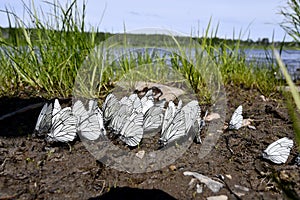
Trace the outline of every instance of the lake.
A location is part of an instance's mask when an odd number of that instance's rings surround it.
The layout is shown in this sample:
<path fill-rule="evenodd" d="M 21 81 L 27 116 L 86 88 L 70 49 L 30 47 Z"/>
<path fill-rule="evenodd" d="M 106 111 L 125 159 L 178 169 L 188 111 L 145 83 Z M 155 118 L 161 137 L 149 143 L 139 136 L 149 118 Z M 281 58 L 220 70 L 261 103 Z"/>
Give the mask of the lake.
<path fill-rule="evenodd" d="M 289 72 L 294 80 L 300 80 L 300 50 L 283 50 L 281 54 L 281 57 L 287 68 Z M 267 64 L 273 63 L 277 63 L 276 62 L 273 55 L 272 50 L 254 49 L 246 49 L 245 52 L 248 61 L 251 61 L 264 62 Z"/>

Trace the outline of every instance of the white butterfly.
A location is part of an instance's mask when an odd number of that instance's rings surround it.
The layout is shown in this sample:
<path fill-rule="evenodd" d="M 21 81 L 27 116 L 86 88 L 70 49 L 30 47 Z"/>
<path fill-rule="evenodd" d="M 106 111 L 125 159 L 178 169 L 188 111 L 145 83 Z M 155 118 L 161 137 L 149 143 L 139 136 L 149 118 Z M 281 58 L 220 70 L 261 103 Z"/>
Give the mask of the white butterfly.
<path fill-rule="evenodd" d="M 128 97 L 126 97 L 126 96 L 121 99 L 120 102 L 121 105 L 127 105 L 131 113 L 132 112 L 141 112 L 142 110 L 142 104 L 140 99 L 137 94 L 133 93 L 135 94 L 132 94 Z"/>
<path fill-rule="evenodd" d="M 234 112 L 229 123 L 228 129 L 229 128 L 230 129 L 234 129 L 239 130 L 237 129 L 241 128 L 243 121 L 242 111 L 243 109 L 241 104 Z"/>
<path fill-rule="evenodd" d="M 120 108 L 120 103 L 118 99 L 116 98 L 114 94 L 110 93 L 106 98 L 104 103 L 103 103 L 102 107 L 104 122 L 107 122 L 111 120 L 114 113 L 116 113 Z"/>
<path fill-rule="evenodd" d="M 143 136 L 143 114 L 142 112 L 136 113 L 138 112 L 135 112 L 131 113 L 130 117 L 126 119 L 125 123 L 120 133 L 120 139 L 124 142 L 129 146 L 137 146 L 140 142 Z"/>
<path fill-rule="evenodd" d="M 154 100 L 153 93 L 152 89 L 150 90 L 148 90 L 146 94 L 141 98 L 142 112 L 145 116 L 145 114 L 150 108 L 154 106 Z"/>
<path fill-rule="evenodd" d="M 45 133 L 48 133 L 51 127 L 52 114 L 52 110 L 53 108 L 52 103 L 45 103 L 39 115 L 36 123 L 35 130 L 37 133 L 37 135 L 41 135 Z"/>
<path fill-rule="evenodd" d="M 284 137 L 272 143 L 264 150 L 262 154 L 263 158 L 267 159 L 273 162 L 273 163 L 280 164 L 284 163 L 287 161 L 288 157 L 293 146 L 293 140 L 290 139 L 286 137 Z"/>
<path fill-rule="evenodd" d="M 181 111 L 182 101 L 179 101 L 177 108 L 175 108 L 174 102 L 170 101 L 165 113 L 163 122 L 162 127 L 162 131 L 160 139 L 160 142 L 164 145 L 173 141 L 174 141 L 183 136 L 186 135 L 185 115 L 184 112 Z"/>
<path fill-rule="evenodd" d="M 56 112 L 55 116 L 53 116 L 52 121 L 52 126 L 49 133 L 48 134 L 46 139 L 49 141 L 62 142 L 67 142 L 72 141 L 75 139 L 76 135 L 76 125 L 77 121 L 76 116 L 72 115 L 72 111 L 70 107 L 66 107 Z"/>
<path fill-rule="evenodd" d="M 161 128 L 164 117 L 164 115 L 163 108 L 157 106 L 153 106 L 149 108 L 144 115 L 143 126 L 144 133 L 158 132 Z"/>
<path fill-rule="evenodd" d="M 181 109 L 184 113 L 185 117 L 186 133 L 188 133 L 193 125 L 195 124 L 196 120 L 200 118 L 201 112 L 201 110 L 198 101 L 194 100 L 187 104 Z"/>
<path fill-rule="evenodd" d="M 95 140 L 99 138 L 99 136 L 104 136 L 106 135 L 106 131 L 104 127 L 103 118 L 103 114 L 97 104 L 97 101 L 93 99 L 89 101 L 89 106 L 88 110 L 86 110 L 82 102 L 79 100 L 74 103 L 73 109 L 73 113 L 77 118 L 77 132 L 78 132 L 85 138 L 89 140 Z"/>
<path fill-rule="evenodd" d="M 131 110 L 128 105 L 122 104 L 119 108 L 113 115 L 109 125 L 108 126 L 113 129 L 115 134 L 118 135 L 120 132 L 125 123 L 126 118 L 128 118 L 131 114 L 132 113 Z"/>
<path fill-rule="evenodd" d="M 142 106 L 141 101 L 138 96 L 137 94 L 132 94 L 128 97 L 126 96 L 122 98 L 119 102 L 119 109 L 115 111 L 116 112 L 112 115 L 109 127 L 113 129 L 115 134 L 118 135 L 122 129 L 127 119 L 128 118 L 129 118 L 131 114 L 135 112 L 138 113 L 142 112 Z"/>

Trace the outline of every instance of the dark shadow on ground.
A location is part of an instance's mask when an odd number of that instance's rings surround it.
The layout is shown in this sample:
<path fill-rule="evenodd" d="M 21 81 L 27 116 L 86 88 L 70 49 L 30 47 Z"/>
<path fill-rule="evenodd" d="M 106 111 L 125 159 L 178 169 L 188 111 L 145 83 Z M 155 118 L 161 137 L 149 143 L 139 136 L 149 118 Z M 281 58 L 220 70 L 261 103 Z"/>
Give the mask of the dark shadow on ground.
<path fill-rule="evenodd" d="M 114 188 L 111 188 L 110 191 L 98 197 L 94 197 L 89 199 L 90 200 L 120 200 L 118 199 L 127 200 L 175 200 L 175 198 L 169 195 L 169 194 L 158 189 L 142 189 L 126 187 L 118 187 Z"/>
<path fill-rule="evenodd" d="M 39 114 L 44 102 L 48 101 L 41 98 L 28 98 L 24 99 L 16 97 L 1 97 L 0 100 L 0 136 L 9 137 L 13 137 L 26 136 L 33 133 L 34 127 Z M 29 109 L 21 112 L 18 112 L 10 116 L 9 115 L 24 108 L 28 107 L 29 105 Z M 30 108 L 31 105 L 37 105 L 33 108 Z"/>

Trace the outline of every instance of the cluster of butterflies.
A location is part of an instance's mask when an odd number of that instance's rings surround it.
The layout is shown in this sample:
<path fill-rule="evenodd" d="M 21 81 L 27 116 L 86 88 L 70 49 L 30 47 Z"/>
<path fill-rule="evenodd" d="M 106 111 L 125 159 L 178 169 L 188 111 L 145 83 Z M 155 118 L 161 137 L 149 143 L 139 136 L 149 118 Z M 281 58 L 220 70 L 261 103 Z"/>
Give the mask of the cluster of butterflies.
<path fill-rule="evenodd" d="M 72 107 L 67 107 L 61 108 L 59 101 L 55 99 L 54 104 L 50 103 L 46 103 L 43 107 L 40 113 L 35 127 L 35 131 L 38 136 L 46 135 L 47 141 L 64 142 L 69 142 L 74 140 L 78 134 L 88 140 L 95 140 L 107 137 L 107 130 L 108 130 L 129 146 L 133 147 L 138 145 L 145 134 L 160 132 L 159 144 L 166 145 L 185 136 L 189 135 L 189 131 L 194 131 L 197 142 L 201 143 L 200 133 L 205 125 L 205 121 L 201 117 L 201 110 L 197 100 L 192 101 L 183 106 L 181 100 L 175 105 L 173 101 L 169 101 L 165 109 L 166 100 L 155 101 L 152 89 L 149 89 L 141 99 L 136 93 L 124 97 L 119 101 L 113 93 L 107 96 L 101 110 L 98 106 L 98 102 L 94 99 L 89 100 L 87 110 L 81 100 L 77 100 Z M 293 140 L 285 137 L 270 144 L 262 153 L 262 157 L 278 164 L 286 163 L 293 145 Z M 239 106 L 234 112 L 229 123 L 228 129 L 237 130 L 243 126 L 242 106 Z"/>
<path fill-rule="evenodd" d="M 166 146 L 167 144 L 177 140 L 182 137 L 187 135 L 192 127 L 197 127 L 200 131 L 204 125 L 204 120 L 200 118 L 201 110 L 197 100 L 191 101 L 183 107 L 181 99 L 176 107 L 173 101 L 169 101 L 167 108 L 165 108 L 166 100 L 161 100 L 155 101 L 152 89 L 149 89 L 141 98 L 135 93 L 118 100 L 114 94 L 108 94 L 102 107 L 103 113 L 103 120 L 106 127 L 112 131 L 112 133 L 129 146 L 137 146 L 141 141 L 145 134 L 156 133 L 160 132 L 160 136 L 159 143 Z M 197 133 L 199 142 L 201 142 L 199 130 Z"/>
<path fill-rule="evenodd" d="M 62 108 L 58 100 L 59 99 L 55 99 L 54 104 L 50 103 L 45 103 L 38 117 L 37 122 L 35 128 L 35 134 L 38 136 L 42 136 L 46 135 L 46 140 L 56 142 L 69 142 L 74 140 L 79 132 L 83 137 L 84 137 L 90 140 L 94 140 L 98 139 L 101 135 L 105 135 L 105 129 L 103 128 L 102 111 L 98 106 L 96 100 L 90 100 L 87 111 L 82 102 L 78 100 L 72 107 L 66 107 Z"/>
<path fill-rule="evenodd" d="M 149 89 L 142 98 L 135 93 L 118 100 L 114 94 L 110 93 L 106 98 L 100 110 L 97 101 L 93 99 L 89 100 L 87 110 L 81 100 L 77 100 L 72 107 L 62 108 L 56 98 L 53 105 L 46 103 L 43 107 L 41 111 L 36 124 L 35 131 L 40 136 L 46 134 L 47 141 L 66 142 L 74 140 L 77 134 L 89 140 L 96 140 L 100 137 L 107 137 L 107 130 L 122 141 L 129 146 L 133 147 L 139 145 L 144 135 L 155 132 L 156 133 L 160 132 L 159 144 L 166 145 L 187 135 L 192 128 L 196 133 L 196 138 L 197 142 L 201 142 L 200 132 L 205 124 L 204 120 L 200 117 L 201 111 L 198 101 L 192 101 L 183 106 L 180 99 L 177 106 L 171 100 L 165 109 L 166 100 L 155 101 L 152 89 Z"/>
<path fill-rule="evenodd" d="M 278 164 L 282 164 L 286 162 L 290 154 L 290 152 L 293 146 L 293 140 L 290 139 L 286 137 L 284 137 L 272 143 L 262 152 L 262 157 L 265 159 L 269 160 L 274 163 Z M 240 105 L 234 112 L 229 123 L 228 129 L 233 129 L 237 130 L 243 126 L 242 106 Z"/>

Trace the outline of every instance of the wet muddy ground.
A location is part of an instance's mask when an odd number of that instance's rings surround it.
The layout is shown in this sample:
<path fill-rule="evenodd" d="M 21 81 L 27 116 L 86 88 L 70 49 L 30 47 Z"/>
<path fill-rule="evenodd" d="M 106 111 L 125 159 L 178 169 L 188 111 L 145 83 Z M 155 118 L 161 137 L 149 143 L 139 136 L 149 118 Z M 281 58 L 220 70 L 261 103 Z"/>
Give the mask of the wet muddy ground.
<path fill-rule="evenodd" d="M 212 151 L 205 158 L 200 159 L 196 156 L 199 151 L 199 144 L 193 143 L 183 156 L 170 165 L 156 171 L 147 173 L 133 174 L 118 171 L 105 166 L 94 158 L 87 150 L 79 139 L 69 144 L 49 144 L 41 138 L 33 138 L 32 133 L 41 107 L 28 110 L 0 120 L 0 199 L 131 199 L 206 199 L 207 197 L 225 195 L 230 199 L 295 199 L 300 197 L 300 167 L 295 164 L 294 160 L 297 155 L 297 148 L 291 121 L 287 113 L 283 99 L 280 95 L 272 95 L 266 102 L 261 98 L 260 93 L 255 90 L 246 90 L 232 87 L 226 89 L 228 104 L 226 121 L 228 121 L 237 106 L 243 105 L 243 117 L 253 119 L 252 125 L 256 127 L 256 130 L 245 127 L 235 131 L 224 131 Z M 268 145 L 281 137 L 288 137 L 294 140 L 294 146 L 286 164 L 279 165 L 274 164 L 262 158 L 261 153 Z M 4 97 L 0 98 L 0 116 L 33 104 L 46 101 L 39 98 L 29 98 L 22 94 L 22 98 L 16 97 L 12 98 Z M 197 172 L 221 183 L 225 186 L 215 193 L 191 176 L 184 176 L 185 171 Z M 196 193 L 197 185 L 202 188 L 202 193 Z M 224 177 L 225 182 L 220 181 L 220 174 Z"/>

